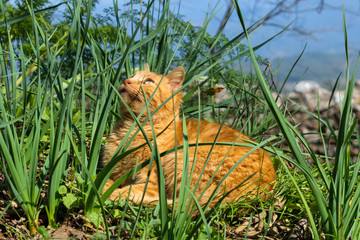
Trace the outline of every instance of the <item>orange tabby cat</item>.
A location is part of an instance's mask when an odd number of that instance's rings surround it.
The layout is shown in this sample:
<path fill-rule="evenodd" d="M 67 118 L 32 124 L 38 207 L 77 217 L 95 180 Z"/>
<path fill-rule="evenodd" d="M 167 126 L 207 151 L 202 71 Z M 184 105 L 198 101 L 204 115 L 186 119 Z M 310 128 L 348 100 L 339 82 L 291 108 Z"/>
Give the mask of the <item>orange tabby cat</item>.
<path fill-rule="evenodd" d="M 121 95 L 135 115 L 139 115 L 145 106 L 145 100 L 140 86 L 141 84 L 148 100 L 151 96 L 158 84 L 159 86 L 148 106 L 152 112 L 182 86 L 185 74 L 184 68 L 178 67 L 164 77 L 149 71 L 149 67 L 145 64 L 145 70 L 136 72 L 135 75 L 124 81 L 119 90 Z M 226 179 L 218 192 L 224 193 L 235 188 L 245 180 L 253 175 L 246 183 L 230 193 L 224 201 L 230 201 L 250 192 L 253 195 L 264 194 L 272 189 L 275 178 L 275 171 L 269 155 L 263 149 L 258 149 L 245 158 L 232 172 Z M 200 204 L 206 203 L 221 180 L 237 162 L 253 148 L 242 146 L 234 146 L 229 153 L 230 146 L 218 145 L 214 147 L 204 171 L 201 176 L 202 169 L 211 149 L 211 145 L 198 146 L 197 150 L 195 167 L 191 181 L 192 188 L 200 178 L 200 181 L 195 193 L 196 198 L 200 195 L 225 156 L 226 157 L 208 188 L 200 200 Z M 181 99 L 181 92 L 170 100 L 151 117 L 156 136 L 156 140 L 159 151 L 161 153 L 174 147 L 176 142 L 177 146 L 183 145 L 183 122 L 179 117 L 179 111 Z M 103 164 L 107 164 L 113 156 L 120 143 L 129 130 L 134 121 L 125 106 L 121 106 L 121 120 L 110 135 L 107 144 L 104 148 Z M 175 164 L 175 151 L 161 158 L 165 179 L 165 184 L 167 197 L 170 201 L 173 196 L 175 167 L 177 168 L 177 191 L 179 191 L 182 175 L 183 161 L 183 149 L 177 151 L 177 167 Z M 129 193 L 131 178 L 127 179 L 121 186 L 112 193 L 110 199 L 114 200 L 120 197 L 124 199 L 128 197 L 138 204 L 141 200 L 148 175 L 148 166 L 137 172 Z M 118 162 L 105 186 L 104 191 L 116 180 L 139 164 L 149 159 L 151 155 L 150 149 L 147 145 L 130 154 Z M 148 203 L 159 200 L 157 172 L 155 162 L 151 170 L 147 187 L 144 198 L 144 202 Z M 217 142 L 232 142 L 245 143 L 251 139 L 228 126 L 222 126 Z M 205 121 L 200 121 L 200 128 L 199 143 L 213 142 L 221 125 Z M 198 120 L 186 120 L 186 124 L 189 144 L 196 143 L 198 130 Z M 134 148 L 146 142 L 143 135 L 140 131 L 130 145 L 128 149 Z M 195 147 L 189 147 L 189 166 L 192 167 Z M 144 127 L 149 139 L 153 139 L 149 120 Z M 140 122 L 147 118 L 147 110 L 142 115 Z M 175 122 L 174 119 L 174 108 L 175 110 Z M 211 205 L 215 204 L 214 200 Z"/>

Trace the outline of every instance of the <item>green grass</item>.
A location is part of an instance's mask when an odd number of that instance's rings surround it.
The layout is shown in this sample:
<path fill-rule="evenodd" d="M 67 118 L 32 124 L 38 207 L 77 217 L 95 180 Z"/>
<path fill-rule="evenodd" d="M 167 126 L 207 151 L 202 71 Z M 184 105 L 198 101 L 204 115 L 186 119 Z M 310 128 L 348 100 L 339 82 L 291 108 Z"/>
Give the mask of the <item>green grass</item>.
<path fill-rule="evenodd" d="M 17 212 L 26 216 L 28 233 L 18 233 L 18 238 L 25 238 L 39 233 L 47 237 L 46 225 L 56 229 L 67 218 L 76 217 L 80 213 L 94 229 L 100 229 L 96 236 L 108 238 L 116 236 L 138 239 L 224 239 L 234 234 L 236 228 L 242 225 L 247 216 L 248 224 L 241 234 L 249 235 L 258 215 L 263 214 L 261 221 L 264 227 L 257 231 L 263 235 L 274 234 L 271 229 L 275 223 L 292 228 L 300 218 L 309 218 L 312 238 L 319 239 L 324 235 L 331 239 L 355 239 L 359 232 L 359 202 L 358 173 L 360 164 L 351 160 L 349 149 L 351 140 L 359 137 L 356 127 L 357 121 L 353 116 L 350 102 L 356 69 L 351 77 L 349 67 L 346 73 L 347 84 L 345 101 L 342 106 L 340 127 L 338 132 L 332 129 L 328 121 L 315 114 L 307 113 L 329 128 L 337 142 L 335 159 L 331 162 L 329 156 L 321 157 L 313 153 L 312 149 L 286 118 L 287 111 L 278 109 L 269 89 L 270 83 L 260 70 L 257 62 L 263 60 L 253 52 L 275 37 L 252 48 L 238 3 L 233 1 L 243 29 L 234 39 L 228 39 L 222 34 L 212 37 L 207 34 L 207 25 L 217 14 L 217 9 L 209 11 L 202 27 L 195 27 L 181 20 L 180 16 L 171 12 L 170 1 L 143 3 L 141 14 L 136 11 L 136 4 L 128 5 L 129 11 L 118 12 L 115 4 L 114 23 L 101 23 L 100 19 L 93 17 L 91 2 L 74 1 L 68 8 L 68 23 L 50 27 L 42 14 L 58 7 L 54 6 L 35 11 L 31 1 L 22 16 L 7 16 L 8 6 L 0 2 L 0 33 L 4 33 L 0 47 L 0 144 L 1 170 L 4 174 L 11 197 L 22 209 Z M 204 118 L 234 127 L 255 139 L 254 149 L 262 147 L 270 152 L 279 166 L 277 190 L 269 200 L 251 199 L 257 203 L 251 204 L 245 199 L 232 203 L 222 203 L 220 198 L 216 207 L 211 209 L 199 205 L 185 178 L 182 180 L 178 208 L 167 206 L 163 175 L 159 174 L 159 204 L 155 207 L 105 200 L 115 188 L 141 168 L 156 164 L 161 173 L 160 157 L 182 147 L 187 158 L 189 145 L 184 137 L 184 146 L 178 146 L 165 153 L 159 152 L 155 141 L 146 140 L 153 153 L 149 160 L 118 180 L 105 194 L 102 189 L 116 163 L 135 149 L 127 149 L 132 139 L 122 142 L 115 157 L 101 170 L 98 165 L 101 148 L 119 117 L 118 108 L 122 97 L 116 90 L 125 78 L 141 68 L 146 61 L 153 71 L 165 74 L 177 66 L 185 66 L 186 78 L 183 86 L 179 91 L 184 91 L 182 113 L 184 118 Z M 29 26 L 26 39 L 16 38 L 10 33 L 15 24 L 28 20 Z M 211 91 L 217 83 L 221 83 L 229 92 L 229 98 L 217 103 Z M 245 74 L 235 70 L 249 55 L 255 70 L 255 74 Z M 142 131 L 142 125 L 134 115 L 135 121 L 132 128 L 138 127 Z M 287 202 L 280 207 L 276 207 L 276 200 L 282 198 Z M 281 149 L 284 140 L 290 148 L 290 152 Z M 184 160 L 184 167 L 191 177 L 191 168 Z M 9 208 L 10 202 L 0 216 L 2 220 Z M 292 169 L 287 166 L 286 161 L 293 163 L 297 168 Z M 308 157 L 315 163 L 315 168 L 308 163 Z M 319 135 L 325 144 L 325 136 L 320 131 Z M 193 204 L 193 208 L 186 204 L 188 198 Z M 346 26 L 344 20 L 344 38 L 346 42 Z M 278 216 L 276 223 L 272 222 L 274 215 Z M 247 39 L 249 48 L 243 44 Z M 305 147 L 306 152 L 301 150 L 300 145 Z M 183 135 L 187 134 L 185 127 Z"/>
<path fill-rule="evenodd" d="M 259 68 L 248 37 L 247 37 L 252 57 L 253 64 L 266 100 L 288 144 L 295 159 L 295 164 L 301 169 L 304 174 L 315 199 L 321 220 L 322 226 L 322 230 L 327 238 L 332 239 L 347 239 L 352 237 L 356 239 L 359 234 L 359 221 L 356 220 L 359 216 L 358 200 L 360 191 L 358 187 L 358 171 L 360 167 L 360 163 L 357 161 L 353 164 L 350 154 L 350 144 L 356 130 L 357 122 L 352 113 L 351 105 L 352 93 L 354 86 L 358 61 L 352 76 L 350 76 L 348 53 L 347 36 L 345 20 L 345 11 L 343 10 L 345 49 L 347 61 L 346 80 L 347 85 L 345 92 L 344 102 L 341 107 L 341 119 L 337 135 L 332 131 L 336 140 L 336 155 L 334 161 L 334 169 L 329 167 L 330 163 L 323 167 L 319 158 L 313 152 L 311 148 L 294 127 L 290 125 L 277 106 L 274 100 Z M 313 176 L 304 155 L 297 141 L 297 136 L 305 147 L 321 175 L 321 179 L 324 183 L 327 190 L 325 194 L 322 192 L 317 179 Z M 305 204 L 310 219 L 312 232 L 315 239 L 319 239 L 321 233 L 315 224 L 314 217 L 309 208 Z M 239 6 L 236 4 L 236 9 L 241 23 L 245 32 L 246 30 Z M 302 203 L 306 204 L 305 199 Z"/>

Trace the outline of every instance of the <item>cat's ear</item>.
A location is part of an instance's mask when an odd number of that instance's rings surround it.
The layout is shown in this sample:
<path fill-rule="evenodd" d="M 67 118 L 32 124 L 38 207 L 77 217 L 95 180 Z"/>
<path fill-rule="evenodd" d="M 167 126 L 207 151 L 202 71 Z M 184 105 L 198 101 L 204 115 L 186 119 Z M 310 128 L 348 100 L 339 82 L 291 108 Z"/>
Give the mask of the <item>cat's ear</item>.
<path fill-rule="evenodd" d="M 145 63 L 144 66 L 144 71 L 149 72 L 150 72 L 150 69 L 148 63 Z"/>
<path fill-rule="evenodd" d="M 185 70 L 182 66 L 176 68 L 166 76 L 167 80 L 167 81 L 170 86 L 174 91 L 179 89 L 181 87 L 185 77 Z"/>

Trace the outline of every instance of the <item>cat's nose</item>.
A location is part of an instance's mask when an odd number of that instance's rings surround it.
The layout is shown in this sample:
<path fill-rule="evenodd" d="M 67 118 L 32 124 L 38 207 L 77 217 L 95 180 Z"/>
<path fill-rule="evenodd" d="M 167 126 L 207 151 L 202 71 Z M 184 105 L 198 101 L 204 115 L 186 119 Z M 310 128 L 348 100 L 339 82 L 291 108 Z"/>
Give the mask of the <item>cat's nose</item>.
<path fill-rule="evenodd" d="M 127 79 L 124 81 L 124 85 L 126 85 L 131 84 L 131 80 Z"/>

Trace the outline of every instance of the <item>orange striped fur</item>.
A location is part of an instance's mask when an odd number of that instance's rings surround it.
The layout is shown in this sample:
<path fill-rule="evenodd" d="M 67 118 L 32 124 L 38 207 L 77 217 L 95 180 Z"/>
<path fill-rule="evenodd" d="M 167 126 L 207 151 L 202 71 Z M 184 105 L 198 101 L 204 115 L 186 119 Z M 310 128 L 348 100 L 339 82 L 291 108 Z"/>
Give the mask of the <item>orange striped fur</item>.
<path fill-rule="evenodd" d="M 265 196 L 272 189 L 275 179 L 275 171 L 269 155 L 263 149 L 258 149 L 245 158 L 232 172 L 221 186 L 217 196 L 238 187 L 226 197 L 224 201 L 232 201 L 246 194 Z M 148 100 L 156 88 L 159 85 L 149 105 L 151 112 L 167 99 L 182 86 L 185 74 L 184 68 L 178 67 L 165 76 L 150 72 L 146 64 L 144 71 L 138 71 L 135 75 L 124 81 L 120 88 L 119 92 L 136 116 L 145 108 L 145 100 L 140 86 L 141 84 Z M 192 190 L 199 179 L 199 183 L 194 196 L 199 197 L 223 159 L 226 158 L 221 165 L 208 188 L 200 199 L 200 204 L 206 203 L 214 190 L 221 180 L 238 161 L 252 149 L 252 147 L 234 146 L 229 153 L 230 146 L 222 146 L 218 145 L 214 147 L 202 175 L 202 171 L 211 149 L 210 145 L 197 147 L 196 161 L 191 183 Z M 157 145 L 160 153 L 177 146 L 183 145 L 183 123 L 179 116 L 179 111 L 181 100 L 181 92 L 172 98 L 159 110 L 152 116 L 152 120 L 155 132 Z M 177 160 L 175 164 L 175 151 L 161 158 L 163 170 L 165 174 L 166 195 L 170 202 L 173 196 L 176 167 L 177 192 L 179 190 L 183 172 L 183 149 L 176 152 Z M 125 106 L 120 106 L 122 119 L 110 135 L 107 143 L 104 147 L 103 164 L 107 164 L 113 156 L 120 143 L 128 132 L 134 121 Z M 115 181 L 124 174 L 132 169 L 136 165 L 150 159 L 151 154 L 150 147 L 146 146 L 128 155 L 117 164 L 104 188 L 104 192 Z M 140 202 L 143 194 L 146 180 L 148 176 L 148 166 L 137 172 L 130 193 L 129 190 L 131 179 L 126 180 L 109 198 L 114 200 L 120 197 L 124 199 L 129 198 L 136 203 Z M 144 202 L 148 203 L 157 201 L 159 197 L 158 192 L 158 180 L 156 167 L 154 163 L 150 172 L 148 185 L 144 197 Z M 200 125 L 199 143 L 213 142 L 220 128 L 219 124 L 201 120 Z M 250 140 L 247 136 L 227 126 L 222 126 L 217 142 L 232 142 L 245 143 Z M 189 144 L 196 143 L 198 130 L 198 120 L 186 120 L 187 133 Z M 143 135 L 140 131 L 128 149 L 136 147 L 146 142 Z M 194 162 L 195 147 L 189 147 L 189 162 L 190 170 Z M 149 138 L 153 139 L 149 121 L 144 127 Z M 253 174 L 253 176 L 240 187 L 237 186 Z M 145 111 L 140 121 L 144 121 L 148 115 Z M 215 203 L 215 199 L 211 205 Z"/>

